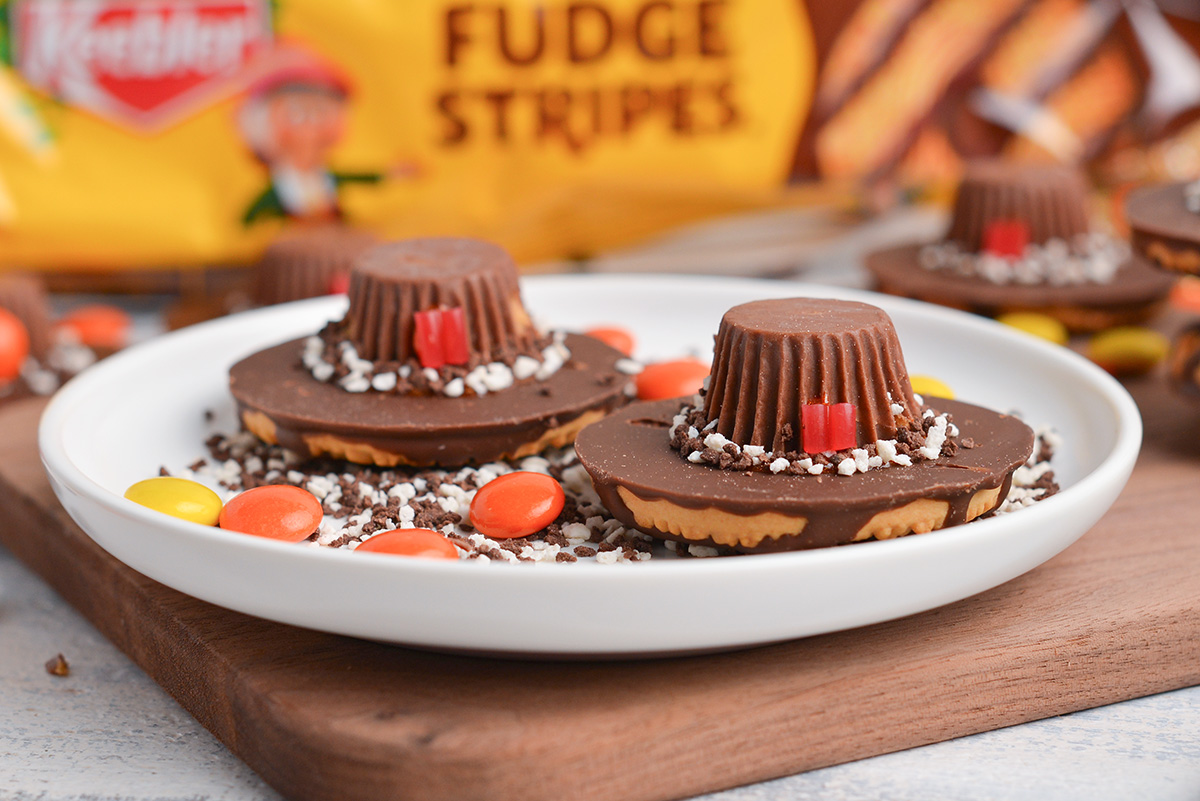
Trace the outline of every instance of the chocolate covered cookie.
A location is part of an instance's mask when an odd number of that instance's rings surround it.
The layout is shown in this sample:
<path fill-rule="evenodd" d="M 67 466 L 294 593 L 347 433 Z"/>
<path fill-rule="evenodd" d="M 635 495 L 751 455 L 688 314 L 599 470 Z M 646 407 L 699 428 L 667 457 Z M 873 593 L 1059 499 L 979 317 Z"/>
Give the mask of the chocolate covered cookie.
<path fill-rule="evenodd" d="M 991 316 L 1014 312 L 1036 312 L 1055 317 L 1071 330 L 1086 332 L 1141 322 L 1151 315 L 1169 293 L 1173 279 L 1130 255 L 1125 244 L 1091 228 L 1087 219 L 1086 186 L 1080 173 L 1064 167 L 1041 165 L 1017 165 L 986 161 L 970 164 L 957 193 L 947 236 L 939 242 L 901 246 L 869 254 L 865 262 L 879 290 Z"/>
<path fill-rule="evenodd" d="M 515 266 L 506 252 L 486 242 L 435 237 L 383 244 L 364 252 L 351 271 L 348 314 L 315 335 L 258 352 L 232 367 L 229 380 L 244 426 L 268 443 L 278 442 L 302 454 L 331 456 L 375 465 L 455 466 L 518 458 L 571 443 L 579 429 L 625 403 L 631 391 L 628 361 L 617 351 L 590 337 L 538 331 L 521 302 Z"/>
<path fill-rule="evenodd" d="M 896 537 L 964 523 L 995 510 L 1006 497 L 1014 471 L 1028 460 L 1034 448 L 1034 434 L 1021 420 L 968 404 L 933 398 L 926 407 L 913 395 L 894 327 L 884 311 L 865 304 L 830 300 L 788 299 L 753 302 L 730 309 L 721 322 L 709 386 L 698 400 L 637 403 L 582 431 L 575 448 L 603 503 L 622 523 L 661 538 L 749 553 L 801 549 Z"/>
<path fill-rule="evenodd" d="M 1200 181 L 1144 187 L 1132 192 L 1126 200 L 1125 209 L 1134 250 L 1159 267 L 1172 273 L 1200 275 Z"/>

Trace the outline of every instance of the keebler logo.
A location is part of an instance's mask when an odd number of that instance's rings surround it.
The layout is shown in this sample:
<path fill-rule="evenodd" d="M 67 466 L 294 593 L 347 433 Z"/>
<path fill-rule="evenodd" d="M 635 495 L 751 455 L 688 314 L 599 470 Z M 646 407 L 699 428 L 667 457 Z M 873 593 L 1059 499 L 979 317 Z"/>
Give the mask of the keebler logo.
<path fill-rule="evenodd" d="M 91 111 L 108 119 L 145 130 L 161 128 L 212 102 L 224 91 L 254 53 L 270 40 L 270 15 L 265 0 L 20 0 L 13 9 L 13 63 L 28 83 L 72 105 Z"/>

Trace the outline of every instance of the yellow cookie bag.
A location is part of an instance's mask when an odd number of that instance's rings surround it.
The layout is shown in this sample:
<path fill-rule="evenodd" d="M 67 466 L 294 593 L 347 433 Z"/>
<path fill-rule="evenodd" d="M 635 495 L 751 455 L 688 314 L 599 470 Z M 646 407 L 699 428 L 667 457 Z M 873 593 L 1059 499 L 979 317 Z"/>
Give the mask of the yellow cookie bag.
<path fill-rule="evenodd" d="M 804 5 L 796 0 L 596 0 L 476 3 L 379 0 L 7 0 L 2 7 L 0 94 L 0 263 L 6 266 L 82 269 L 178 268 L 250 261 L 285 223 L 338 217 L 391 237 L 442 234 L 479 236 L 501 242 L 523 260 L 597 251 L 688 219 L 777 201 L 785 186 L 813 88 L 816 56 Z"/>

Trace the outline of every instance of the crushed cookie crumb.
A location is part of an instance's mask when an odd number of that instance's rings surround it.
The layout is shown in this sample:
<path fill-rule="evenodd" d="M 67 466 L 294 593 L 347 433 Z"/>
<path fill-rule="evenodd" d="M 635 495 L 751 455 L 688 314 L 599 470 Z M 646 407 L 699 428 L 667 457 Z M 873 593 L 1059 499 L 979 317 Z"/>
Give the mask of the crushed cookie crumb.
<path fill-rule="evenodd" d="M 45 664 L 45 669 L 49 674 L 60 677 L 67 677 L 70 673 L 70 665 L 60 652 L 53 658 L 49 660 Z"/>

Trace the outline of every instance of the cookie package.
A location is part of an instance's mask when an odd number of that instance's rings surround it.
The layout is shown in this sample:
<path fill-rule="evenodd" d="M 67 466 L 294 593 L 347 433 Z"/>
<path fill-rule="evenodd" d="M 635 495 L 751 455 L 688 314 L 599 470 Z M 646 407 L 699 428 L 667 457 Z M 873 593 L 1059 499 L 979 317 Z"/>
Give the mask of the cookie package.
<path fill-rule="evenodd" d="M 853 201 L 860 187 L 953 185 L 967 159 L 980 156 L 1086 165 L 1107 184 L 1195 177 L 1175 173 L 1200 159 L 1199 101 L 1170 88 L 1200 68 L 1200 22 L 1181 4 L 1122 4 L 1083 0 L 610 0 L 476 5 L 429 0 L 362 0 L 349 6 L 311 0 L 0 0 L 0 258 L 5 266 L 89 274 L 250 264 L 293 223 L 349 223 L 384 239 L 449 235 L 495 240 L 522 262 L 597 253 L 697 218 L 786 203 Z"/>

